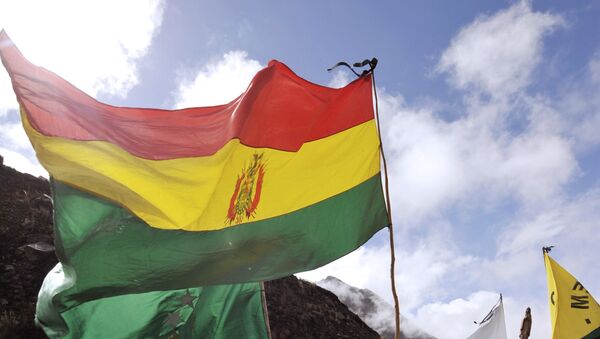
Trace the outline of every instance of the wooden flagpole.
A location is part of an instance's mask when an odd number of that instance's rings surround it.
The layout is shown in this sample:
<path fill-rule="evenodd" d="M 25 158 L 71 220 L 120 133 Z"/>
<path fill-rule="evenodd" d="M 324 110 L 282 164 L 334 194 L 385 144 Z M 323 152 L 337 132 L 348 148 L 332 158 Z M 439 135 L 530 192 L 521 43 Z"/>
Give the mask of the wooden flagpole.
<path fill-rule="evenodd" d="M 378 107 L 378 99 L 375 80 L 374 67 L 371 70 L 371 74 L 373 82 L 373 88 L 375 100 L 375 111 L 377 122 L 378 133 L 380 145 L 380 151 L 383 161 L 385 184 L 385 190 L 387 209 L 389 224 L 390 254 L 391 258 L 390 271 L 392 292 L 393 294 L 395 310 L 395 325 L 396 329 L 395 334 L 395 339 L 400 339 L 400 310 L 398 298 L 395 281 L 395 259 L 394 238 L 394 234 L 389 189 L 389 181 L 387 168 L 387 164 L 384 151 L 382 139 Z"/>
<path fill-rule="evenodd" d="M 378 107 L 378 99 L 376 87 L 374 71 L 378 62 L 379 61 L 375 58 L 370 59 L 372 60 L 366 59 L 361 62 L 354 63 L 352 66 L 344 61 L 340 62 L 327 70 L 330 71 L 339 66 L 344 66 L 350 69 L 356 76 L 361 77 L 371 73 L 372 79 L 373 89 L 375 100 L 375 111 L 380 148 L 380 152 L 383 161 L 385 185 L 385 194 L 389 224 L 390 254 L 391 258 L 390 271 L 392 292 L 394 300 L 395 310 L 395 339 L 400 339 L 400 310 L 395 281 L 395 259 L 394 236 L 389 187 L 389 181 L 387 168 L 387 164 L 383 147 Z M 353 67 L 364 67 L 368 65 L 370 69 L 363 71 L 361 75 L 355 71 Z"/>
<path fill-rule="evenodd" d="M 272 336 L 270 326 L 270 319 L 269 321 L 267 302 L 266 297 L 265 284 L 264 280 L 260 282 L 261 294 L 261 298 L 263 307 L 264 317 L 265 322 L 266 326 L 268 339 L 272 339 Z"/>

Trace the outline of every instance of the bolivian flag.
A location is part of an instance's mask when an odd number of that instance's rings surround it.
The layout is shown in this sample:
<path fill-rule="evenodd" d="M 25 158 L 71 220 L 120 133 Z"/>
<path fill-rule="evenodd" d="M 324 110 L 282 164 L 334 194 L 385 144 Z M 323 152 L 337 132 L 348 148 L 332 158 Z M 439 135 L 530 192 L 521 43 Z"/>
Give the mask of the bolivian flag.
<path fill-rule="evenodd" d="M 548 282 L 549 301 L 552 326 L 552 339 L 565 339 L 582 338 L 587 339 L 600 338 L 600 306 L 588 291 L 584 288 L 582 284 L 548 255 L 545 251 L 544 256 Z"/>
<path fill-rule="evenodd" d="M 381 188 L 379 144 L 372 102 L 372 78 L 367 74 L 341 89 L 322 87 L 302 79 L 280 62 L 272 61 L 254 77 L 247 90 L 230 103 L 219 106 L 169 110 L 115 107 L 98 102 L 53 73 L 28 63 L 3 31 L 0 37 L 0 56 L 10 75 L 21 109 L 22 122 L 41 163 L 51 175 L 55 209 L 56 250 L 61 264 L 46 280 L 39 299 L 49 298 L 49 306 L 38 305 L 38 319 L 45 325 L 63 323 L 61 331 L 78 329 L 86 322 L 109 323 L 117 318 L 113 314 L 131 313 L 130 304 L 139 303 L 150 310 L 143 324 L 167 324 L 176 329 L 185 325 L 185 319 L 195 319 L 192 304 L 203 298 L 202 293 L 238 295 L 226 310 L 248 309 L 260 319 L 260 300 L 256 301 L 256 285 L 250 284 L 189 290 L 199 286 L 258 282 L 316 268 L 347 254 L 365 242 L 376 232 L 389 224 Z M 158 317 L 157 304 L 175 305 Z M 207 297 L 223 305 L 223 299 Z M 151 333 L 162 332 L 151 326 Z M 251 297 L 239 299 L 240 293 Z"/>

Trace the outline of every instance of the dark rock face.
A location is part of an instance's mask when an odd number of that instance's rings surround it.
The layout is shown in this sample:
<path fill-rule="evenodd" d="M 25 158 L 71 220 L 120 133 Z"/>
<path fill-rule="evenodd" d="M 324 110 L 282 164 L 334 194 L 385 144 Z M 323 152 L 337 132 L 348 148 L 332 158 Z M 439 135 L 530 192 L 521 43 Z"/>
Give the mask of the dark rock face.
<path fill-rule="evenodd" d="M 52 207 L 48 180 L 19 172 L 11 168 L 0 165 L 0 338 L 45 338 L 44 332 L 34 326 L 35 305 L 39 289 L 45 276 L 58 261 L 52 249 L 53 240 Z M 274 338 L 379 338 L 378 334 L 371 329 L 344 305 L 334 294 L 311 283 L 292 277 L 288 277 L 265 283 L 271 331 Z"/>
<path fill-rule="evenodd" d="M 50 191 L 48 181 L 18 172 L 11 168 L 0 165 L 0 338 L 38 338 L 45 337 L 42 331 L 35 327 L 33 323 L 37 295 L 42 282 L 47 272 L 56 264 L 57 260 L 53 251 L 39 251 L 53 244 L 52 225 L 52 205 L 49 197 Z"/>
<path fill-rule="evenodd" d="M 355 314 L 350 311 L 347 306 L 340 302 L 337 296 L 331 292 L 306 281 L 300 280 L 292 276 L 265 283 L 266 294 L 271 331 L 274 338 L 379 338 L 379 334 L 370 328 Z"/>

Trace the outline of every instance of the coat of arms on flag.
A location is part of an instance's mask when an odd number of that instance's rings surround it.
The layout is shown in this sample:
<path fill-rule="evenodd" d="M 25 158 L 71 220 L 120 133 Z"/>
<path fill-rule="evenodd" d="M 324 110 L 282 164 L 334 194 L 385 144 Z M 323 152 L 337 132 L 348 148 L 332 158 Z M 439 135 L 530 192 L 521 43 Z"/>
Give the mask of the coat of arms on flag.
<path fill-rule="evenodd" d="M 264 153 L 255 153 L 249 166 L 243 169 L 241 175 L 239 175 L 230 202 L 227 218 L 229 224 L 235 223 L 238 224 L 245 220 L 250 220 L 254 215 L 261 197 L 262 187 L 265 171 L 265 165 L 263 162 L 263 157 Z"/>

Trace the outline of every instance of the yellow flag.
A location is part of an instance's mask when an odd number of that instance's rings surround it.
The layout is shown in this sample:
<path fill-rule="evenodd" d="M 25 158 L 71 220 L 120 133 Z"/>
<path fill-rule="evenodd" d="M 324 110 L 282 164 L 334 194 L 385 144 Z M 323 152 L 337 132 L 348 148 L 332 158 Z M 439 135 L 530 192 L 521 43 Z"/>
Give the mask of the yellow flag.
<path fill-rule="evenodd" d="M 586 339 L 595 338 L 600 338 L 600 306 L 592 296 L 583 286 L 580 282 L 555 261 L 546 253 L 544 254 L 545 263 L 547 275 L 549 299 L 552 327 L 552 339 L 563 339 L 582 338 Z"/>

